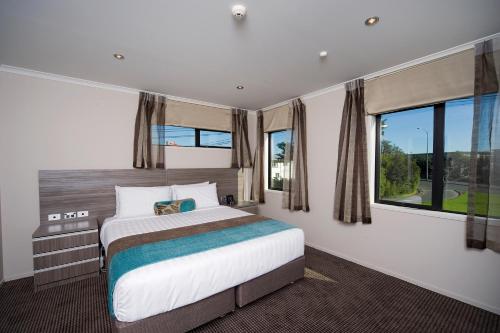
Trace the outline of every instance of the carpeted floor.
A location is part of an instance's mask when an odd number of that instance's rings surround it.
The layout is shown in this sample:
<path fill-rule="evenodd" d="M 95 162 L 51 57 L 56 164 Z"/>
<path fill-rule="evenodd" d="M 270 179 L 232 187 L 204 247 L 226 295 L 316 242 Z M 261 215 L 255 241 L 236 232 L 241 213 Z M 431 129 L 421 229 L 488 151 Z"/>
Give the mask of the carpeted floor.
<path fill-rule="evenodd" d="M 306 278 L 297 282 L 220 319 L 211 322 L 195 330 L 197 332 L 390 332 L 500 332 L 500 316 L 496 315 L 383 274 L 307 247 L 306 252 Z M 106 307 L 106 279 L 102 276 L 39 292 L 34 294 L 32 278 L 7 282 L 0 287 L 0 332 L 111 332 L 111 326 Z"/>

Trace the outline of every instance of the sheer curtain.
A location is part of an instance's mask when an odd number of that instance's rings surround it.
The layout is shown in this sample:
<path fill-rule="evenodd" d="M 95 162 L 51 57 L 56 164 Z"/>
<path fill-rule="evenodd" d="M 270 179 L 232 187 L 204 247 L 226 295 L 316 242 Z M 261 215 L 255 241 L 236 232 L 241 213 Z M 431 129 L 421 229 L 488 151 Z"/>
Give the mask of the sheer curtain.
<path fill-rule="evenodd" d="M 338 149 L 337 171 L 334 204 L 334 218 L 343 222 L 350 223 L 361 221 L 364 223 L 371 223 L 371 217 L 369 197 L 369 187 L 367 155 L 367 138 L 365 120 L 364 93 L 364 81 L 363 79 L 349 82 L 345 85 L 346 92 L 341 125 Z"/>
<path fill-rule="evenodd" d="M 480 249 L 489 248 L 500 253 L 500 98 L 499 94 L 500 52 L 500 40 L 496 38 L 476 45 L 475 66 L 474 101 L 474 114 L 471 153 L 468 200 L 467 233 L 467 247 Z"/>
<path fill-rule="evenodd" d="M 305 212 L 309 212 L 308 195 L 308 182 L 307 159 L 306 107 L 299 98 L 290 102 L 289 107 L 291 111 L 290 116 L 291 117 L 290 142 L 286 147 L 284 163 L 283 188 L 283 208 L 293 211 L 301 210 Z"/>
<path fill-rule="evenodd" d="M 165 96 L 160 96 L 144 92 L 140 92 L 139 97 L 138 109 L 135 124 L 133 168 L 153 169 L 157 168 L 161 169 L 165 168 L 164 157 L 164 149 L 163 144 L 165 140 L 165 134 L 161 127 L 156 125 L 164 125 L 165 121 L 165 113 L 167 100 Z"/>

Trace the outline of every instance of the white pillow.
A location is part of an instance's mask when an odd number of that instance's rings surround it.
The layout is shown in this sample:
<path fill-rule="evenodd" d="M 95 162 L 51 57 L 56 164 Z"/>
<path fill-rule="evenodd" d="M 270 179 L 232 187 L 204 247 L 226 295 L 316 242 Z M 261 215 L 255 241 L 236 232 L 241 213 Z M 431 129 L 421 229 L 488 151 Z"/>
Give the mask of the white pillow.
<path fill-rule="evenodd" d="M 207 182 L 189 184 L 181 185 L 173 185 L 171 186 L 172 190 L 172 199 L 175 200 L 180 200 L 180 199 L 176 197 L 175 187 L 176 188 L 180 188 L 195 187 L 207 185 L 209 184 L 209 181 L 205 181 Z"/>
<path fill-rule="evenodd" d="M 116 196 L 116 217 L 122 218 L 142 216 L 148 216 L 155 215 L 154 210 L 154 204 L 159 201 L 163 201 L 172 200 L 172 191 L 170 186 L 148 187 L 125 187 L 115 186 Z"/>
<path fill-rule="evenodd" d="M 200 186 L 178 187 L 174 187 L 173 190 L 177 199 L 175 200 L 180 200 L 184 199 L 191 198 L 195 200 L 196 209 L 206 208 L 219 206 L 219 203 L 217 193 L 216 183 Z"/>

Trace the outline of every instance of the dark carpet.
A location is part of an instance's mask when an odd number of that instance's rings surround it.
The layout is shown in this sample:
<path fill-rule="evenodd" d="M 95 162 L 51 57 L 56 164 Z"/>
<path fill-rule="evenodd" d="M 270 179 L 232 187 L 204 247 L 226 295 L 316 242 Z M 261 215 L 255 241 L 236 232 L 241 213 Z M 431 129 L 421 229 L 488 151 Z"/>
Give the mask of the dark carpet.
<path fill-rule="evenodd" d="M 469 305 L 314 249 L 306 248 L 306 278 L 280 290 L 226 316 L 211 322 L 195 330 L 195 332 L 386 332 L 500 332 L 500 316 Z M 32 277 L 4 283 L 0 288 L 0 332 L 111 332 L 111 325 L 106 306 L 106 279 L 102 276 L 34 293 Z"/>

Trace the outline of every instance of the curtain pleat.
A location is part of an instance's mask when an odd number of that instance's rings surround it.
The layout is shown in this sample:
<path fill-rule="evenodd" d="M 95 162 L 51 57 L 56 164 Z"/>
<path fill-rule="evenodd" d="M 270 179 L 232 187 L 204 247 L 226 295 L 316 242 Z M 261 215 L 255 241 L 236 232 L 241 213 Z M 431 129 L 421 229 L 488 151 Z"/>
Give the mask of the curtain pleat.
<path fill-rule="evenodd" d="M 334 203 L 334 218 L 346 223 L 352 223 L 356 222 L 371 223 L 371 216 L 369 198 L 367 152 L 367 140 L 365 120 L 364 97 L 364 80 L 357 80 L 346 84 L 346 93 L 341 124 L 338 153 L 336 183 Z"/>
<path fill-rule="evenodd" d="M 260 203 L 265 203 L 264 192 L 264 132 L 263 111 L 257 111 L 256 136 L 256 148 L 254 156 L 252 180 L 251 200 L 257 201 Z"/>
<path fill-rule="evenodd" d="M 160 126 L 152 126 L 155 125 L 161 125 L 165 123 L 166 98 L 163 96 L 159 96 L 143 92 L 140 92 L 139 97 L 138 109 L 135 123 L 134 148 L 133 167 L 145 169 L 165 169 L 164 158 L 164 150 L 162 145 L 153 143 L 153 137 L 158 139 L 158 143 L 163 143 L 165 140 L 165 135 Z"/>
<path fill-rule="evenodd" d="M 251 168 L 252 166 L 250 147 L 249 148 L 248 132 L 247 111 L 239 109 L 232 109 L 232 168 Z"/>
<path fill-rule="evenodd" d="M 309 212 L 308 195 L 308 182 L 307 159 L 307 144 L 306 121 L 306 108 L 300 99 L 295 99 L 288 104 L 291 111 L 291 124 L 290 143 L 286 145 L 284 164 L 283 187 L 283 208 L 293 211 L 301 210 L 305 212 Z"/>
<path fill-rule="evenodd" d="M 500 253 L 500 97 L 499 93 L 500 59 L 500 39 L 486 41 L 476 45 L 474 95 L 474 111 L 468 195 L 468 209 L 466 235 L 466 247 L 482 249 L 488 248 Z"/>

